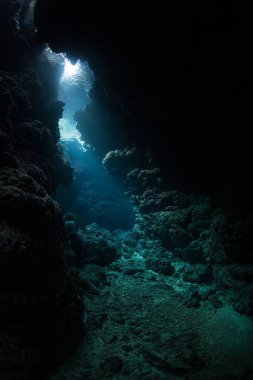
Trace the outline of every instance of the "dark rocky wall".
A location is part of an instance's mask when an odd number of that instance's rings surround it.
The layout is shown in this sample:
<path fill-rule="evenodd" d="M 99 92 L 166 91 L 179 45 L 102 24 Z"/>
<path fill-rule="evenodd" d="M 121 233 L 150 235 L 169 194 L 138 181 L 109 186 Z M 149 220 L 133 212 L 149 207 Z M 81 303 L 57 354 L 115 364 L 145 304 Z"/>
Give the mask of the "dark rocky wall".
<path fill-rule="evenodd" d="M 44 379 L 49 369 L 68 355 L 79 340 L 82 333 L 82 304 L 80 290 L 76 284 L 74 271 L 67 264 L 67 259 L 71 252 L 67 246 L 61 209 L 51 196 L 59 183 L 70 183 L 72 179 L 72 170 L 63 158 L 61 150 L 57 144 L 59 135 L 57 122 L 62 112 L 63 104 L 57 101 L 51 102 L 47 98 L 42 84 L 33 68 L 24 61 L 32 54 L 32 43 L 19 35 L 12 23 L 11 14 L 0 3 L 0 26 L 1 30 L 0 41 L 1 50 L 0 65 L 0 240 L 0 379 Z"/>

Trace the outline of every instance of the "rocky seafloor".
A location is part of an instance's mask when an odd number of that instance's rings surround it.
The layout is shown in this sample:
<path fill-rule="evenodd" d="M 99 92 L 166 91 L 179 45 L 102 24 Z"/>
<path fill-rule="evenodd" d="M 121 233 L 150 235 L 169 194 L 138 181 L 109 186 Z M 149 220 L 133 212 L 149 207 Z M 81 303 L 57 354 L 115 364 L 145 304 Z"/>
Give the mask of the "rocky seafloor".
<path fill-rule="evenodd" d="M 126 175 L 129 188 L 128 196 L 132 199 L 136 217 L 134 226 L 130 231 L 118 230 L 111 231 L 94 223 L 86 226 L 85 230 L 80 229 L 70 236 L 69 244 L 74 249 L 79 268 L 80 285 L 85 291 L 84 301 L 86 334 L 77 351 L 51 379 L 62 379 L 204 379 L 252 379 L 253 335 L 253 306 L 252 265 L 231 259 L 237 236 L 229 231 L 236 229 L 225 210 L 217 206 L 217 200 L 205 194 L 187 193 L 166 189 L 159 169 L 143 170 L 135 168 Z M 118 151 L 109 153 L 103 164 L 109 168 L 111 154 L 124 154 Z"/>

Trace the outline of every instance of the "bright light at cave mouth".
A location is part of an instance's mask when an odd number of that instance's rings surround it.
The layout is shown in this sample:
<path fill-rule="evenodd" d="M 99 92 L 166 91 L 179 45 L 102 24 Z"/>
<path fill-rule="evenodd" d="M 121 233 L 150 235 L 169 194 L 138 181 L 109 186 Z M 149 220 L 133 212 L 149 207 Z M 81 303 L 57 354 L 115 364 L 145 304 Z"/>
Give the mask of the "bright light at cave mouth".
<path fill-rule="evenodd" d="M 54 53 L 48 45 L 44 51 L 43 56 L 53 65 L 59 65 L 63 67 L 62 75 L 59 81 L 58 95 L 58 99 L 65 103 L 63 115 L 59 121 L 59 125 L 61 140 L 61 142 L 76 141 L 81 149 L 84 150 L 85 143 L 82 139 L 82 136 L 76 128 L 77 124 L 74 116 L 76 111 L 83 110 L 92 101 L 89 97 L 89 92 L 93 85 L 94 79 L 94 73 L 90 68 L 87 61 L 81 61 L 79 58 L 74 65 L 67 57 L 65 53 Z"/>
<path fill-rule="evenodd" d="M 66 79 L 72 76 L 77 74 L 80 69 L 81 65 L 80 64 L 80 60 L 76 60 L 78 61 L 74 64 L 72 64 L 66 57 L 64 60 L 64 70 L 62 78 L 62 80 Z"/>
<path fill-rule="evenodd" d="M 65 57 L 64 64 L 64 68 L 63 77 L 67 77 L 65 78 L 71 77 L 71 76 L 76 74 L 80 68 L 80 62 L 78 58 L 78 60 L 74 65 L 66 58 Z"/>
<path fill-rule="evenodd" d="M 68 118 L 67 118 L 64 117 L 59 120 L 59 125 L 60 131 L 61 141 L 71 141 L 75 140 L 79 143 L 80 149 L 86 151 L 85 146 L 84 148 L 85 142 L 81 140 L 81 135 L 79 132 L 76 128 L 76 122 L 75 122 Z"/>

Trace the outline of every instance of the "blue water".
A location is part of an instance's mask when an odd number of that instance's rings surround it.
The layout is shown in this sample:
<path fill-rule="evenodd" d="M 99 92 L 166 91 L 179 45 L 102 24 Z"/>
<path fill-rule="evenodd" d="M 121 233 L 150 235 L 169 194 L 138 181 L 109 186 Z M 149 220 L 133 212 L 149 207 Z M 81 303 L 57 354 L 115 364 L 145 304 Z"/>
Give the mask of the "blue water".
<path fill-rule="evenodd" d="M 92 150 L 86 146 L 82 136 L 76 128 L 75 112 L 84 109 L 91 101 L 89 93 L 94 81 L 94 74 L 89 67 L 88 63 L 79 61 L 72 64 L 62 53 L 62 65 L 64 65 L 63 74 L 59 83 L 59 92 L 58 99 L 66 103 L 64 109 L 62 120 L 60 118 L 59 125 L 61 138 L 60 142 L 64 149 L 65 156 L 74 169 L 74 181 L 69 187 L 63 186 L 58 189 L 55 197 L 64 208 L 66 212 L 71 212 L 75 215 L 78 226 L 84 229 L 86 225 L 95 222 L 109 230 L 122 229 L 128 230 L 134 225 L 134 216 L 132 204 L 124 193 L 125 189 L 118 183 L 106 172 L 101 163 Z"/>
<path fill-rule="evenodd" d="M 92 151 L 88 150 L 84 151 L 76 140 L 62 142 L 67 156 L 75 170 L 73 183 L 69 187 L 63 186 L 59 187 L 56 194 L 56 198 L 64 207 L 66 211 L 71 211 L 76 217 L 77 223 L 80 228 L 85 228 L 86 225 L 94 222 L 111 230 L 121 229 L 126 230 L 131 229 L 134 223 L 134 216 L 132 204 L 124 193 L 125 189 L 110 176 L 105 170 Z"/>

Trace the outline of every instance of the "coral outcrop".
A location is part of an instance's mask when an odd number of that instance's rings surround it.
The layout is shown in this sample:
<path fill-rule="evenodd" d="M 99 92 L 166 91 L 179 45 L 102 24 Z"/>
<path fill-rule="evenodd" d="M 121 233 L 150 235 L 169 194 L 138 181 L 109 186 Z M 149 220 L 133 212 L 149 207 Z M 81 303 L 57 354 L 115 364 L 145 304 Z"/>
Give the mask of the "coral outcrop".
<path fill-rule="evenodd" d="M 87 225 L 85 231 L 79 231 L 73 238 L 73 248 L 76 253 L 78 265 L 82 267 L 85 264 L 96 264 L 101 266 L 105 266 L 109 264 L 117 259 L 119 255 L 116 241 L 111 233 L 106 229 L 101 227 L 94 223 L 90 225 Z"/>

